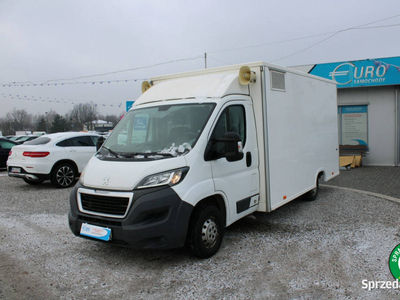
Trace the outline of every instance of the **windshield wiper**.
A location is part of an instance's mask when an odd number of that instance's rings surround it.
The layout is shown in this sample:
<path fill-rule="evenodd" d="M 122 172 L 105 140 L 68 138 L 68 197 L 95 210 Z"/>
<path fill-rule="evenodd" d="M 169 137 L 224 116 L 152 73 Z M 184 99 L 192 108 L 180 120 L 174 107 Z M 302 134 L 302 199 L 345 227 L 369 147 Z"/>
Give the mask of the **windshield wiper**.
<path fill-rule="evenodd" d="M 159 155 L 169 157 L 175 157 L 173 154 L 169 153 L 156 152 L 154 155 Z"/>
<path fill-rule="evenodd" d="M 148 158 L 150 156 L 157 156 L 157 155 L 169 157 L 173 157 L 175 156 L 170 153 L 154 152 L 134 152 L 130 153 L 124 153 L 124 157 L 129 156 L 133 157 L 138 155 L 145 156 L 143 157 Z"/>
<path fill-rule="evenodd" d="M 120 158 L 121 156 L 120 154 L 114 151 L 107 147 L 103 146 L 102 148 L 107 150 L 107 151 L 113 155 L 117 158 Z"/>

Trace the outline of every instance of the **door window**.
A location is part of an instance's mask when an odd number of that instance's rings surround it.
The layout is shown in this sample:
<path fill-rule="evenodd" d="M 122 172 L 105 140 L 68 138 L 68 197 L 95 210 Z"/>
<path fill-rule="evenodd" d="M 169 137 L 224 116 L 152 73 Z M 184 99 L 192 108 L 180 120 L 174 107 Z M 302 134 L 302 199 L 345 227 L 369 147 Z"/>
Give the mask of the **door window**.
<path fill-rule="evenodd" d="M 72 146 L 79 147 L 90 147 L 94 146 L 92 139 L 88 136 L 83 136 L 79 137 L 71 138 Z"/>
<path fill-rule="evenodd" d="M 94 142 L 90 136 L 83 136 L 79 137 L 76 137 L 65 140 L 58 143 L 57 146 L 66 147 L 91 147 L 95 145 Z"/>
<path fill-rule="evenodd" d="M 97 143 L 97 139 L 98 141 L 99 136 L 90 136 L 91 141 L 92 140 L 93 145 L 94 147 Z"/>
<path fill-rule="evenodd" d="M 246 133 L 245 110 L 242 105 L 233 105 L 226 108 L 222 113 L 216 125 L 212 134 L 211 139 L 220 139 L 224 138 L 226 132 L 233 132 L 238 133 L 241 138 L 242 143 L 244 148 L 246 141 Z M 216 155 L 216 159 L 217 158 L 223 157 L 225 153 L 225 143 L 213 143 L 213 147 L 212 152 Z"/>

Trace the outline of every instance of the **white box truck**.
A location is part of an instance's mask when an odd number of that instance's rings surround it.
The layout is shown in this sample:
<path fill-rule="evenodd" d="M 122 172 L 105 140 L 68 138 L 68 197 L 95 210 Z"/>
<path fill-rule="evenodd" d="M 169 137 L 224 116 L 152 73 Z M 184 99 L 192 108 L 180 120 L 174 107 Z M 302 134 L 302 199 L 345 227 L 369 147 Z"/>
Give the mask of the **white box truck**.
<path fill-rule="evenodd" d="M 320 180 L 327 181 L 339 174 L 337 111 L 337 92 L 335 82 L 289 69 L 261 62 L 241 66 L 231 66 L 154 78 L 142 85 L 142 94 L 87 165 L 70 197 L 69 227 L 76 236 L 143 249 L 154 248 L 174 248 L 186 245 L 196 256 L 205 258 L 214 255 L 221 245 L 225 227 L 254 212 L 270 212 L 302 195 L 311 200 L 316 198 Z"/>

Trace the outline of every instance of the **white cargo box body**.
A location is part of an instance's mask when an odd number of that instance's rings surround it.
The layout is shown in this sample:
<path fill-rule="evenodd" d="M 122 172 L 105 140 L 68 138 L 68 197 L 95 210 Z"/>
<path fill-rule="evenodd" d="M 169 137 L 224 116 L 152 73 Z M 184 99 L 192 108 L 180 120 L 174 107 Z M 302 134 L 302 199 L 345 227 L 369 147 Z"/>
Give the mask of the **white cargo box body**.
<path fill-rule="evenodd" d="M 236 94 L 238 95 L 247 94 L 252 98 L 256 125 L 256 131 L 259 153 L 260 201 L 258 211 L 270 212 L 301 195 L 314 188 L 316 184 L 316 179 L 319 173 L 323 174 L 323 180 L 327 181 L 339 174 L 339 161 L 337 115 L 337 91 L 336 84 L 332 81 L 287 68 L 280 67 L 262 62 L 246 64 L 256 76 L 256 80 L 247 86 L 240 85 L 237 78 L 239 70 L 242 65 L 232 66 L 152 78 L 152 84 L 156 85 L 162 82 L 172 81 L 167 92 L 164 88 L 161 96 L 156 96 L 152 93 L 157 91 L 152 88 L 140 97 L 136 105 L 153 101 L 158 98 L 171 99 L 188 99 L 192 98 L 217 99 Z"/>
<path fill-rule="evenodd" d="M 259 138 L 260 156 L 260 183 L 266 183 L 260 186 L 261 201 L 259 211 L 271 211 L 301 195 L 315 187 L 315 178 L 322 171 L 324 175 L 324 181 L 328 181 L 339 174 L 338 130 L 337 123 L 337 90 L 334 82 L 305 74 L 264 65 L 264 69 L 260 73 L 262 88 L 250 86 L 254 103 L 257 126 L 257 130 L 260 130 Z M 261 95 L 256 94 L 261 91 Z"/>

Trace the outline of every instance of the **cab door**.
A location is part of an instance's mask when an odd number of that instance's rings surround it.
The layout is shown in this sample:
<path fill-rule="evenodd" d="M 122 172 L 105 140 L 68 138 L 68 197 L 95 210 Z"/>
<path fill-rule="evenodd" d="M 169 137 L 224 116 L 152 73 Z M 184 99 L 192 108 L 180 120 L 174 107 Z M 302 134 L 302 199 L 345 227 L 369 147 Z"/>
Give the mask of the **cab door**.
<path fill-rule="evenodd" d="M 229 208 L 226 208 L 229 212 L 227 216 L 227 225 L 258 209 L 259 194 L 258 148 L 257 144 L 255 123 L 252 103 L 250 98 L 246 99 L 229 101 L 221 108 L 219 116 L 210 136 L 208 150 L 212 152 L 211 159 L 210 159 L 215 190 L 216 193 L 222 193 L 227 200 Z M 226 132 L 235 132 L 239 134 L 242 143 L 243 155 L 241 159 L 234 161 L 228 161 L 225 156 L 225 143 L 213 141 L 224 139 Z"/>

